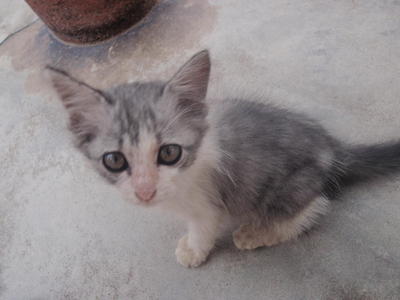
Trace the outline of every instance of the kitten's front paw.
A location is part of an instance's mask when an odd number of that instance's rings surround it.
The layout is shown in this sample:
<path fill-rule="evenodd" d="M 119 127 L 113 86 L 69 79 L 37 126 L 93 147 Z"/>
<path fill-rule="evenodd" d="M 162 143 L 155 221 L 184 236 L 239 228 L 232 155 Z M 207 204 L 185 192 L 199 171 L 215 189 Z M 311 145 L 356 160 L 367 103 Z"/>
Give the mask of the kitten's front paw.
<path fill-rule="evenodd" d="M 183 236 L 179 241 L 175 252 L 177 260 L 180 264 L 186 267 L 196 267 L 203 263 L 206 259 L 208 254 L 200 251 L 194 251 L 196 250 L 190 248 L 188 244 L 188 239 L 187 235 Z"/>

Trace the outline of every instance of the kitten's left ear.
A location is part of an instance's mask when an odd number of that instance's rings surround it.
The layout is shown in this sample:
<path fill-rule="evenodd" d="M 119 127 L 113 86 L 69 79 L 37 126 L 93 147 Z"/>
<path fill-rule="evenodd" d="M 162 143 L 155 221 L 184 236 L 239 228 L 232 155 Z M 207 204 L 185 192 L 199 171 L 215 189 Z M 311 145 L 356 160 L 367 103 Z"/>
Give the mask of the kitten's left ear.
<path fill-rule="evenodd" d="M 179 98 L 180 105 L 187 106 L 184 104 L 188 104 L 195 102 L 203 101 L 206 96 L 211 66 L 209 53 L 206 49 L 194 55 L 187 63 L 185 63 L 166 85 L 166 91 L 173 94 Z"/>

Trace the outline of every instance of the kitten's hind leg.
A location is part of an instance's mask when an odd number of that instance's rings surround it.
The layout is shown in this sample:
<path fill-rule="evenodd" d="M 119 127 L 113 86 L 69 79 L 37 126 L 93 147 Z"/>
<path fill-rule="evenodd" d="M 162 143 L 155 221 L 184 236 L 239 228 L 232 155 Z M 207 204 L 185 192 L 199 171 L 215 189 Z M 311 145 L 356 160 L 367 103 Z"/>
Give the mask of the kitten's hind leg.
<path fill-rule="evenodd" d="M 312 227 L 312 226 L 317 220 L 319 216 L 323 215 L 328 211 L 329 205 L 329 201 L 323 197 L 319 197 L 314 200 L 305 208 L 293 217 L 288 219 L 270 222 L 268 225 L 257 225 L 251 224 L 243 225 L 233 233 L 233 240 L 237 248 L 244 250 L 249 250 L 265 246 L 272 246 L 289 240 L 297 237 L 306 230 Z"/>

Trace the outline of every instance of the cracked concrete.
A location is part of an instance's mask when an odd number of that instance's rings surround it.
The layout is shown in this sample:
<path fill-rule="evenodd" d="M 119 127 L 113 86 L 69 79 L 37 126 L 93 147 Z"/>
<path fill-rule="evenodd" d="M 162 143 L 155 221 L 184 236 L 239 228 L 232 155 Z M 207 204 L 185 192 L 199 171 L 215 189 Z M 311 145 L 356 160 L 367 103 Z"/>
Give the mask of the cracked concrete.
<path fill-rule="evenodd" d="M 85 47 L 65 46 L 54 39 L 40 21 L 11 36 L 0 47 L 0 158 L 2 162 L 0 173 L 0 299 L 329 299 L 344 299 L 347 295 L 359 299 L 400 299 L 400 195 L 399 178 L 353 188 L 334 204 L 332 213 L 314 230 L 299 240 L 268 249 L 246 252 L 237 251 L 229 239 L 221 241 L 207 264 L 195 270 L 185 269 L 175 262 L 174 245 L 185 230 L 182 224 L 161 212 L 134 207 L 125 202 L 87 167 L 82 157 L 73 149 L 65 123 L 65 113 L 47 83 L 42 71 L 47 63 L 64 69 L 99 88 L 127 81 L 168 78 L 187 58 L 200 49 L 209 48 L 213 63 L 209 97 L 254 95 L 307 114 L 319 120 L 334 134 L 347 141 L 372 143 L 399 137 L 400 117 L 400 0 L 281 1 L 211 1 L 199 0 L 179 1 L 165 0 L 141 24 L 120 37 L 100 45 Z M 0 6 L 0 40 L 30 23 L 35 17 L 23 2 L 4 1 Z"/>
<path fill-rule="evenodd" d="M 20 30 L 29 24 L 38 19 L 36 15 L 32 11 L 24 1 L 2 0 L 1 6 L 0 21 L 0 43 L 2 43 L 7 37 Z"/>

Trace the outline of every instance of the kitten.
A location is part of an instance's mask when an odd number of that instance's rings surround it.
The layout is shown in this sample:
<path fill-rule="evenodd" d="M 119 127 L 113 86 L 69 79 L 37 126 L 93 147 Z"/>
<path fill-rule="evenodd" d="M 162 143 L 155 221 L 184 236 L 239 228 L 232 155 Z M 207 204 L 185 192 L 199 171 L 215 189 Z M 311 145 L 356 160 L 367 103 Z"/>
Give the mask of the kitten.
<path fill-rule="evenodd" d="M 176 254 L 178 262 L 187 267 L 196 267 L 205 261 L 224 225 L 235 221 L 240 225 L 233 233 L 233 240 L 238 249 L 248 249 L 275 245 L 297 237 L 312 226 L 320 216 L 326 214 L 329 208 L 329 198 L 335 195 L 343 186 L 400 171 L 400 142 L 379 145 L 350 147 L 332 137 L 316 122 L 302 115 L 264 104 L 237 99 L 232 99 L 206 104 L 206 95 L 210 70 L 210 60 L 208 51 L 204 50 L 194 56 L 167 82 L 155 82 L 124 84 L 105 91 L 101 91 L 73 78 L 63 71 L 50 67 L 53 84 L 69 114 L 70 128 L 75 137 L 76 146 L 92 163 L 95 169 L 107 180 L 121 191 L 129 201 L 144 206 L 156 205 L 177 212 L 187 220 L 188 232 L 178 243 Z"/>

